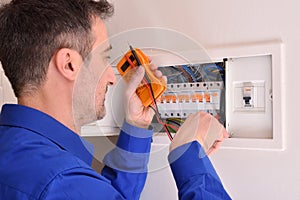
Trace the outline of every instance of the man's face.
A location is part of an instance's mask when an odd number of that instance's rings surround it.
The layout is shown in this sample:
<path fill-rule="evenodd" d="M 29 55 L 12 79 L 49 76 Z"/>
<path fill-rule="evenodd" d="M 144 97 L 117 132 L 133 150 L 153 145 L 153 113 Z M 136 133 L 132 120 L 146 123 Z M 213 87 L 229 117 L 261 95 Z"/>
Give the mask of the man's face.
<path fill-rule="evenodd" d="M 81 68 L 74 86 L 73 99 L 73 110 L 75 126 L 79 127 L 84 124 L 97 120 L 102 119 L 105 115 L 105 108 L 104 104 L 105 100 L 105 95 L 107 91 L 108 86 L 113 84 L 116 82 L 116 78 L 112 68 L 109 63 L 109 54 L 111 47 L 107 35 L 106 26 L 100 18 L 97 18 L 95 22 L 92 27 L 92 33 L 95 39 L 92 50 L 90 54 L 84 62 Z"/>
<path fill-rule="evenodd" d="M 107 91 L 108 85 L 112 85 L 116 82 L 116 78 L 112 68 L 109 62 L 109 58 L 110 58 L 109 54 L 111 49 L 111 46 L 108 40 L 106 27 L 104 23 L 98 17 L 96 23 L 93 27 L 93 31 L 96 36 L 96 40 L 93 46 L 93 52 L 95 49 L 95 53 L 99 52 L 100 53 L 99 58 L 99 67 L 105 68 L 103 72 L 100 72 L 99 82 L 98 82 L 95 94 L 95 108 L 97 120 L 101 119 L 105 116 L 106 112 L 104 104 L 105 99 L 105 95 Z M 96 58 L 98 57 L 97 55 Z"/>

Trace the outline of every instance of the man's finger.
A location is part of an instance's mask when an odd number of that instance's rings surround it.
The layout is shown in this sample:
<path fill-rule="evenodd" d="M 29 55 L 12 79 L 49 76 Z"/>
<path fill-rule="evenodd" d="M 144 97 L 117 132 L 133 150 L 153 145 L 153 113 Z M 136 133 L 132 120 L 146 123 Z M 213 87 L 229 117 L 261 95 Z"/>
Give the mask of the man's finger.
<path fill-rule="evenodd" d="M 130 80 L 129 81 L 127 87 L 128 85 L 127 91 L 127 95 L 131 95 L 135 92 L 137 88 L 141 83 L 141 82 L 144 77 L 145 72 L 144 67 L 140 66 L 140 68 L 139 66 L 133 75 L 132 75 Z"/>
<path fill-rule="evenodd" d="M 229 135 L 225 128 L 223 126 L 222 133 L 223 138 L 228 138 L 229 136 Z"/>
<path fill-rule="evenodd" d="M 207 153 L 207 155 L 210 155 L 217 151 L 221 145 L 223 141 L 217 140 L 219 141 L 215 141 L 215 142 L 212 146 L 212 148 L 211 146 Z"/>
<path fill-rule="evenodd" d="M 150 64 L 150 69 L 153 71 L 158 69 L 158 66 L 153 63 Z"/>
<path fill-rule="evenodd" d="M 156 71 L 155 69 L 154 74 L 157 78 L 161 78 L 163 75 L 161 71 L 157 70 Z"/>

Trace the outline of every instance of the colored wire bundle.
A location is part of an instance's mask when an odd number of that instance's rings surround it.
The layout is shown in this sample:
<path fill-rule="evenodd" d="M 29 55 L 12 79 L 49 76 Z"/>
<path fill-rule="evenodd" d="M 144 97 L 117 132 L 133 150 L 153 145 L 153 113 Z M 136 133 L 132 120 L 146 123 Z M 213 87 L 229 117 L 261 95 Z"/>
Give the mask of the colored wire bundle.
<path fill-rule="evenodd" d="M 166 124 L 168 124 L 168 130 L 169 128 L 170 132 L 175 133 L 177 132 L 179 128 L 182 124 L 183 122 L 184 124 L 184 120 L 179 118 L 167 118 L 166 120 Z"/>

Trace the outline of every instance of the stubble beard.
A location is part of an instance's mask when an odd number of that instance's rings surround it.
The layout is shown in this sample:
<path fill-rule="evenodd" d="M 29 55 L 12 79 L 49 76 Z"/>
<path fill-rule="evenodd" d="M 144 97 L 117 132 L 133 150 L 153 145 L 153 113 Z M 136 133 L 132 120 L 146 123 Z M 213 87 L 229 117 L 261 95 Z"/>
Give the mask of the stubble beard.
<path fill-rule="evenodd" d="M 96 110 L 96 116 L 97 120 L 100 120 L 104 118 L 106 114 L 106 110 L 104 105 L 104 103 L 101 107 Z"/>
<path fill-rule="evenodd" d="M 108 87 L 106 86 L 104 94 L 104 97 L 100 104 L 97 106 L 96 111 L 96 116 L 97 120 L 100 120 L 104 118 L 106 114 L 105 101 L 105 97 L 107 93 Z"/>

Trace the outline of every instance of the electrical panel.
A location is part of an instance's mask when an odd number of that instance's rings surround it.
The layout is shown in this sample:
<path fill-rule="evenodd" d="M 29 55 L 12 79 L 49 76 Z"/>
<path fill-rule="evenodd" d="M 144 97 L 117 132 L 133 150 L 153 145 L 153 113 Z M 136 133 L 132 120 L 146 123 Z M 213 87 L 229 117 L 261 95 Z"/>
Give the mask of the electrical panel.
<path fill-rule="evenodd" d="M 201 111 L 209 113 L 218 119 L 224 126 L 231 137 L 223 142 L 222 148 L 253 149 L 283 149 L 284 145 L 283 140 L 283 135 L 281 131 L 281 77 L 280 68 L 282 63 L 281 54 L 281 45 L 277 43 L 267 43 L 267 44 L 233 47 L 222 49 L 209 49 L 207 52 L 209 59 L 198 57 L 202 52 L 180 52 L 180 55 L 162 50 L 145 49 L 141 48 L 152 60 L 167 77 L 167 90 L 158 101 L 157 105 L 160 118 L 173 123 L 179 125 L 186 119 L 189 114 Z M 122 98 L 125 87 L 124 81 L 119 76 L 119 81 L 114 87 L 109 90 L 108 97 L 106 103 L 107 111 L 107 116 L 102 120 L 96 122 L 96 129 L 93 125 L 84 127 L 82 135 L 91 136 L 104 135 L 113 135 L 118 133 L 118 128 L 121 127 L 124 117 L 124 112 L 122 107 L 124 99 Z M 154 144 L 167 144 L 170 142 L 166 136 L 164 128 L 154 118 L 152 124 L 156 133 L 153 139 Z M 118 57 L 115 61 L 119 61 Z"/>
<path fill-rule="evenodd" d="M 161 118 L 168 120 L 179 119 L 183 122 L 189 114 L 201 111 L 209 113 L 219 120 L 227 130 L 232 138 L 273 139 L 273 130 L 272 113 L 273 109 L 272 94 L 271 63 L 272 55 L 260 55 L 258 56 L 253 56 L 234 58 L 224 58 L 218 62 L 175 65 L 160 66 L 160 70 L 168 77 L 167 90 L 159 101 L 158 108 Z M 162 129 L 156 131 L 165 131 Z"/>
<path fill-rule="evenodd" d="M 167 85 L 167 90 L 161 98 L 158 105 L 158 108 L 161 118 L 165 119 L 170 118 L 178 118 L 185 119 L 189 114 L 201 111 L 207 112 L 214 116 L 224 124 L 225 120 L 225 60 L 224 62 L 212 63 L 183 65 L 163 66 L 159 68 L 167 77 L 168 80 Z"/>

